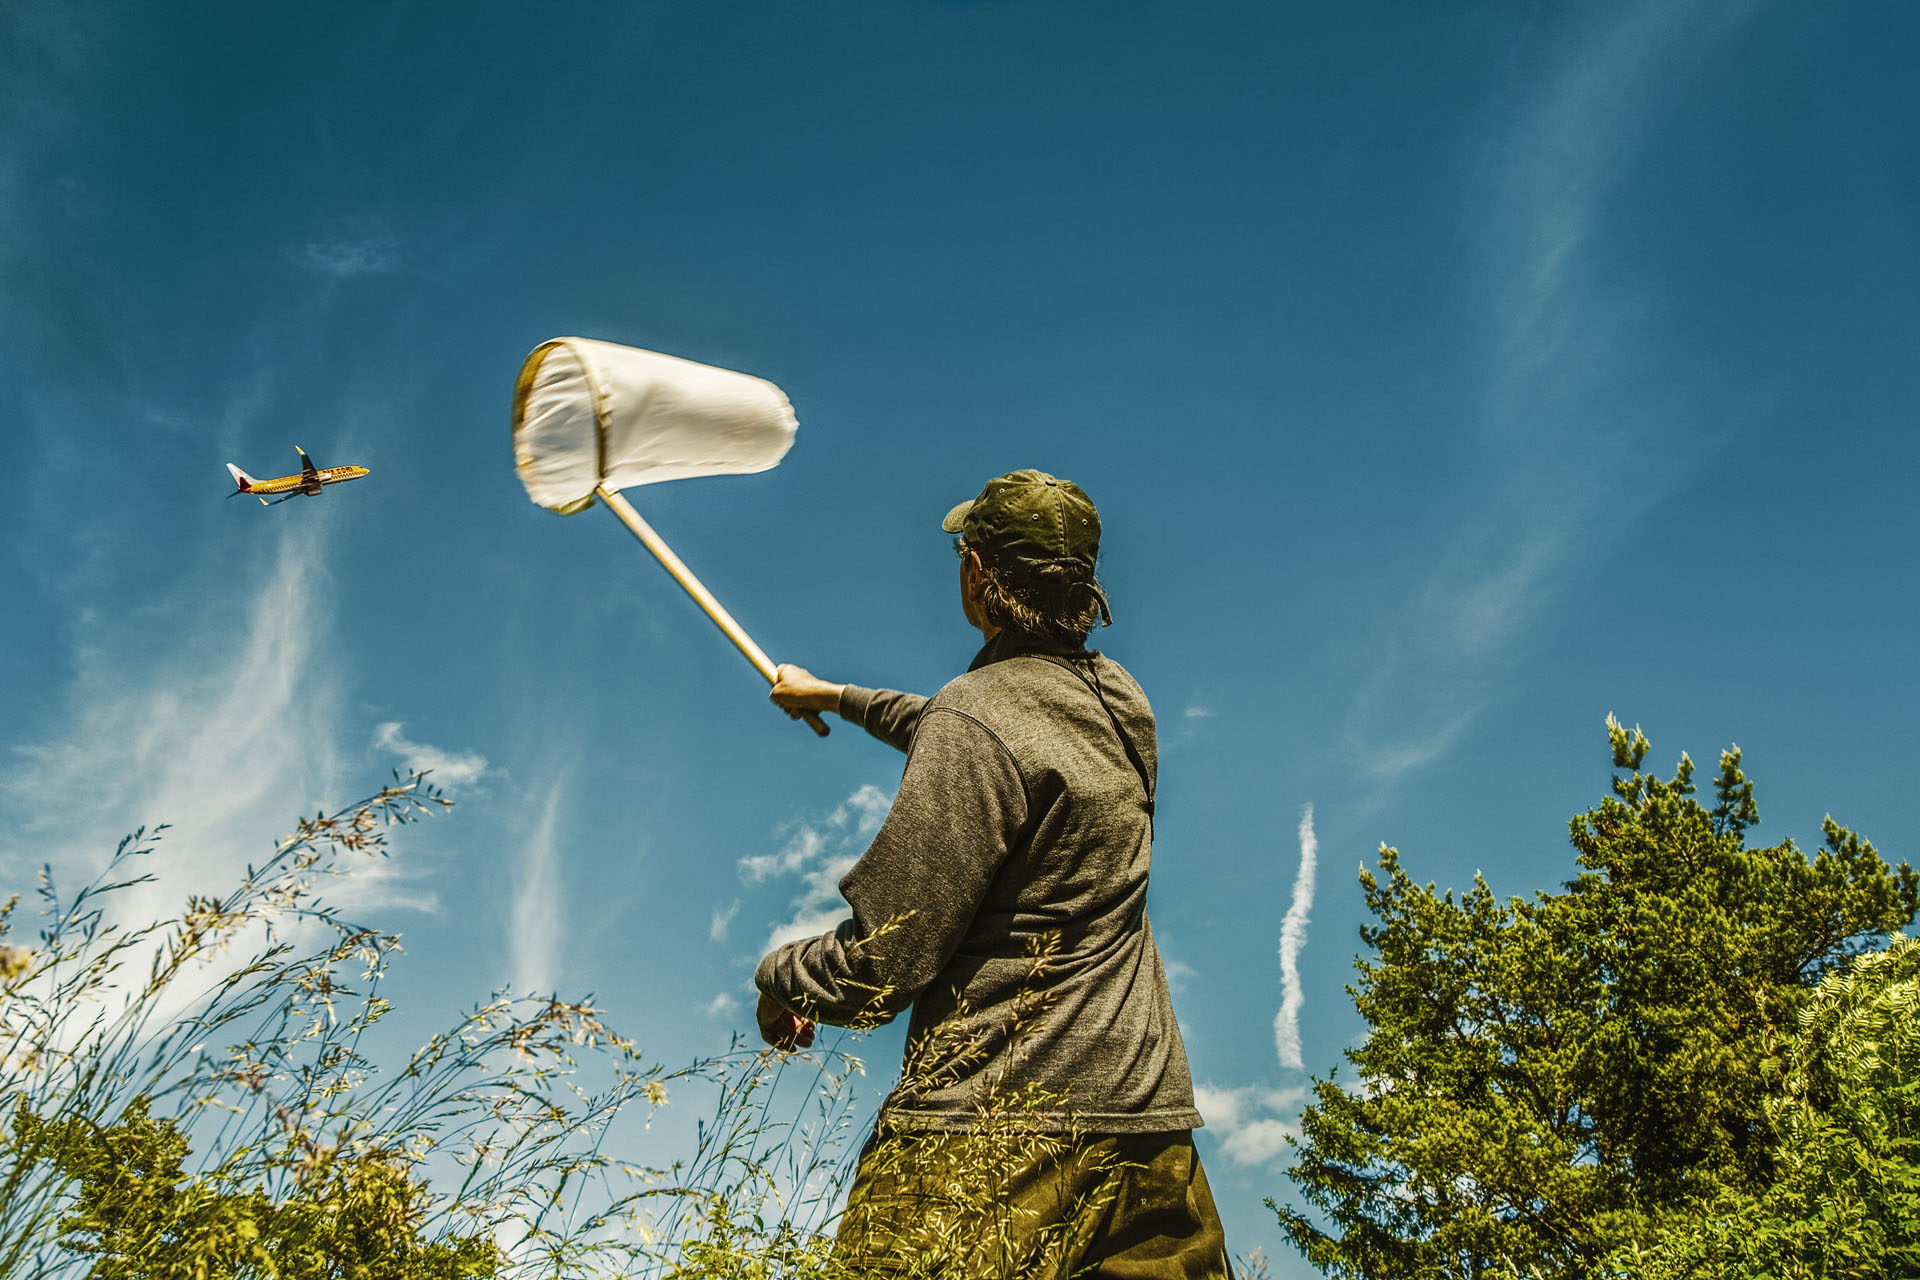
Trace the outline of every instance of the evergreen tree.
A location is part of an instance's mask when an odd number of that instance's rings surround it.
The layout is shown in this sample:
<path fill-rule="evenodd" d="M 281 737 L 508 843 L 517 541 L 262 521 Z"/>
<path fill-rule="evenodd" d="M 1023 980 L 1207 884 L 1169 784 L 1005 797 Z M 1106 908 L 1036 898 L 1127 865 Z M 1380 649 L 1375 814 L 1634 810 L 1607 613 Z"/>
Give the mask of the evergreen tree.
<path fill-rule="evenodd" d="M 1724 1194 L 1761 1196 L 1776 1174 L 1777 1148 L 1764 1106 L 1785 1074 L 1780 1052 L 1821 979 L 1913 918 L 1920 880 L 1906 863 L 1891 869 L 1868 843 L 1827 818 L 1824 847 L 1811 859 L 1791 842 L 1753 849 L 1744 838 L 1759 816 L 1737 747 L 1722 753 L 1712 809 L 1696 799 L 1692 763 L 1684 754 L 1671 780 L 1640 771 L 1649 743 L 1609 718 L 1614 794 L 1570 824 L 1579 871 L 1561 892 L 1499 901 L 1481 877 L 1461 896 L 1414 883 L 1392 847 L 1361 880 L 1373 922 L 1360 931 L 1369 949 L 1350 993 L 1372 1032 L 1346 1055 L 1359 1081 L 1317 1080 L 1291 1177 L 1305 1193 L 1307 1212 L 1273 1205 L 1296 1246 L 1334 1277 L 1598 1276 L 1625 1250 L 1655 1241 L 1675 1216 Z"/>

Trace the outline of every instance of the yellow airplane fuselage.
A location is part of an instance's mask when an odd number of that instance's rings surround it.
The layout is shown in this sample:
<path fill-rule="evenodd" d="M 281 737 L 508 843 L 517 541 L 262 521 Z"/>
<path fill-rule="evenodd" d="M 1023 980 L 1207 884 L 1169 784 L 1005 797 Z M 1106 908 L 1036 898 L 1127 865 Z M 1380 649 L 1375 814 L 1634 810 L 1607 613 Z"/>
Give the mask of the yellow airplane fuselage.
<path fill-rule="evenodd" d="M 355 479 L 369 474 L 369 468 L 357 466 L 338 466 L 316 469 L 311 481 L 304 473 L 270 479 L 252 481 L 245 491 L 254 494 L 275 495 L 295 491 L 316 481 L 322 485 Z"/>
<path fill-rule="evenodd" d="M 302 473 L 258 481 L 230 461 L 226 466 L 237 486 L 235 493 L 253 495 L 266 506 L 268 496 L 284 495 L 281 500 L 300 494 L 315 496 L 328 484 L 353 480 L 369 474 L 369 468 L 355 466 L 315 467 L 303 449 L 296 445 L 295 449 L 304 463 Z"/>

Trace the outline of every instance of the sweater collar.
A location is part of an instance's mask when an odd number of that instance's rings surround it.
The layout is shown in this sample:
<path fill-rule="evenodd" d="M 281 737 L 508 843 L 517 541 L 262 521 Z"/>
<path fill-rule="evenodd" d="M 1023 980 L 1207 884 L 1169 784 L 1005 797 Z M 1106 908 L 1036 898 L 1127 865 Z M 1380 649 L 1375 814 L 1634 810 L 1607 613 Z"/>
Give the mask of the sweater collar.
<path fill-rule="evenodd" d="M 1098 656 L 1097 651 L 1091 651 L 1083 647 L 1066 647 L 1011 629 L 1003 629 L 983 646 L 967 668 L 970 673 L 996 662 L 1028 654 L 1047 654 L 1065 658 L 1083 659 Z"/>

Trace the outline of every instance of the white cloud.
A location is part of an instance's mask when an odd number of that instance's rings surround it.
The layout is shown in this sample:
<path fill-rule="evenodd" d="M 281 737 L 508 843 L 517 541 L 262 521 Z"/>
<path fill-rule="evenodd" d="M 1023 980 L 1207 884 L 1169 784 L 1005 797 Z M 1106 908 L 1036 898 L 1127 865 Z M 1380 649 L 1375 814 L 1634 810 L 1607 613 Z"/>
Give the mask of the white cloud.
<path fill-rule="evenodd" d="M 1181 961 L 1170 958 L 1162 947 L 1163 968 L 1168 980 L 1170 991 L 1174 994 L 1178 994 L 1184 990 L 1189 982 L 1199 977 L 1198 971 L 1192 966 Z"/>
<path fill-rule="evenodd" d="M 701 1012 L 707 1016 L 715 1018 L 727 1018 L 737 1014 L 741 1003 L 738 997 L 728 992 L 722 992 L 717 994 L 701 1008 Z"/>
<path fill-rule="evenodd" d="M 1210 718 L 1215 714 L 1211 709 L 1199 704 L 1192 704 L 1182 710 L 1182 718 L 1189 720 L 1198 720 Z"/>
<path fill-rule="evenodd" d="M 736 898 L 723 908 L 715 908 L 711 916 L 709 932 L 710 939 L 715 942 L 725 941 L 731 921 L 738 913 L 742 904 L 740 899 Z"/>
<path fill-rule="evenodd" d="M 862 840 L 868 839 L 878 831 L 890 810 L 891 798 L 877 786 L 868 784 L 856 789 L 842 806 L 836 809 L 830 820 L 837 824 L 844 822 L 842 814 L 850 814 L 854 820 L 853 835 Z"/>
<path fill-rule="evenodd" d="M 1296 1086 L 1283 1088 L 1257 1084 L 1234 1087 L 1221 1087 L 1209 1083 L 1194 1085 L 1196 1104 L 1210 1127 L 1235 1128 L 1251 1122 L 1262 1112 L 1281 1114 L 1296 1112 L 1306 1098 L 1306 1089 Z"/>
<path fill-rule="evenodd" d="M 407 767 L 422 773 L 431 772 L 430 783 L 448 789 L 477 782 L 488 770 L 488 760 L 476 753 L 449 752 L 429 745 L 411 741 L 403 736 L 403 723 L 387 721 L 376 728 L 372 742 L 374 748 L 394 752 Z"/>
<path fill-rule="evenodd" d="M 558 876 L 558 829 L 570 771 L 565 771 L 550 784 L 539 818 L 526 842 L 516 883 L 509 932 L 509 945 L 515 989 L 540 995 L 555 991 L 559 966 L 561 910 Z"/>
<path fill-rule="evenodd" d="M 860 787 L 817 824 L 796 822 L 785 844 L 776 853 L 748 856 L 739 860 L 740 875 L 751 885 L 777 878 L 799 877 L 802 891 L 790 901 L 787 918 L 771 926 L 765 945 L 766 951 L 794 940 L 830 931 L 849 914 L 837 886 L 884 820 L 892 802 L 886 793 L 871 784 Z"/>
<path fill-rule="evenodd" d="M 383 274 L 396 270 L 399 260 L 398 246 L 391 238 L 377 236 L 357 239 L 345 238 L 311 241 L 296 248 L 292 254 L 293 262 L 306 269 L 337 279 L 346 279 L 373 274 Z"/>
<path fill-rule="evenodd" d="M 1222 1149 L 1235 1163 L 1249 1166 L 1266 1164 L 1286 1150 L 1289 1140 L 1298 1136 L 1298 1126 L 1271 1118 L 1262 1118 L 1228 1134 L 1222 1142 Z"/>
<path fill-rule="evenodd" d="M 1304 807 L 1298 828 L 1300 861 L 1288 910 L 1284 918 L 1279 945 L 1283 999 L 1273 1025 L 1280 1065 L 1297 1070 L 1303 1069 L 1298 1021 L 1304 998 L 1298 961 L 1305 942 L 1315 890 L 1317 859 L 1317 840 L 1313 823 L 1313 806 L 1309 804 Z"/>
<path fill-rule="evenodd" d="M 826 846 L 828 836 L 816 828 L 802 825 L 796 830 L 778 853 L 748 856 L 739 861 L 740 874 L 750 884 L 758 884 L 776 876 L 793 874 L 809 866 Z"/>
<path fill-rule="evenodd" d="M 1278 1089 L 1257 1085 L 1225 1088 L 1199 1083 L 1194 1088 L 1196 1106 L 1227 1157 L 1241 1166 L 1266 1165 L 1286 1149 L 1287 1138 L 1298 1136 L 1297 1116 L 1306 1096 L 1303 1088 Z"/>
<path fill-rule="evenodd" d="M 330 655 L 331 624 L 323 602 L 335 597 L 324 570 L 323 524 L 281 531 L 277 548 L 258 578 L 221 593 L 197 595 L 193 611 L 157 608 L 136 619 L 109 612 L 78 622 L 73 678 L 63 697 L 68 710 L 55 734 L 19 747 L 0 773 L 0 799 L 10 820 L 0 827 L 0 866 L 15 874 L 45 861 L 64 879 L 92 876 L 125 833 L 139 826 L 172 825 L 147 867 L 159 880 L 119 895 L 120 910 L 150 919 L 172 914 L 185 893 L 236 882 L 301 815 L 345 801 L 335 716 L 345 691 Z M 405 895 L 389 894 L 406 875 L 397 864 L 370 861 L 332 896 L 361 905 Z"/>
<path fill-rule="evenodd" d="M 857 855 L 845 855 L 829 860 L 805 875 L 806 891 L 792 904 L 790 917 L 772 927 L 763 948 L 770 951 L 789 942 L 829 932 L 851 913 L 839 896 L 838 882 L 857 861 Z"/>

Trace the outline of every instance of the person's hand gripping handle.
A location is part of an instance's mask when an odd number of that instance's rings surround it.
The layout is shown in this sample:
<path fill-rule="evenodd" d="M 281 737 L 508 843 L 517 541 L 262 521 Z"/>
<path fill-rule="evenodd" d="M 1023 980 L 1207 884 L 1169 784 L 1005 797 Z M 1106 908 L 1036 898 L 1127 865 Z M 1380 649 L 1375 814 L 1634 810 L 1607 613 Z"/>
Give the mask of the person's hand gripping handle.
<path fill-rule="evenodd" d="M 821 680 L 795 664 L 780 664 L 775 669 L 775 677 L 769 699 L 795 719 L 806 718 L 818 734 L 825 736 L 827 727 L 819 718 L 819 713 L 827 711 L 839 712 L 842 692 L 845 686 Z"/>
<path fill-rule="evenodd" d="M 763 993 L 759 997 L 756 1019 L 761 1036 L 767 1044 L 784 1052 L 789 1052 L 810 1047 L 814 1039 L 814 1023 L 791 1011 Z"/>

